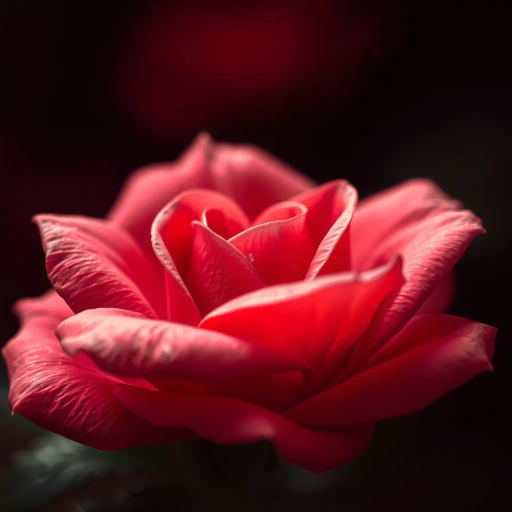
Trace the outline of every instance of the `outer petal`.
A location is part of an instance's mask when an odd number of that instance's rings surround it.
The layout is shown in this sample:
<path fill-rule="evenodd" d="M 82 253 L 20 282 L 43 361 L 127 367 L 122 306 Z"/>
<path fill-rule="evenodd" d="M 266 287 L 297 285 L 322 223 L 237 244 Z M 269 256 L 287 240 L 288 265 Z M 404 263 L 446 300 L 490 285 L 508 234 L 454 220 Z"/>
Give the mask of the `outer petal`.
<path fill-rule="evenodd" d="M 193 222 L 205 218 L 207 210 L 217 210 L 223 213 L 227 219 L 231 219 L 244 229 L 248 226 L 249 221 L 239 206 L 227 197 L 216 192 L 204 190 L 190 190 L 181 194 L 162 209 L 155 219 L 151 228 L 153 249 L 158 258 L 166 269 L 167 299 L 167 319 L 196 326 L 200 319 L 200 314 L 186 285 L 194 238 L 194 231 Z"/>
<path fill-rule="evenodd" d="M 40 230 L 43 245 L 46 255 L 46 266 L 49 278 L 54 288 L 65 300 L 75 313 L 95 307 L 117 307 L 139 312 L 148 317 L 154 318 L 165 313 L 164 291 L 161 275 L 151 261 L 147 259 L 133 239 L 120 228 L 105 221 L 83 217 L 48 215 L 38 215 L 34 218 Z"/>
<path fill-rule="evenodd" d="M 400 270 L 401 263 L 398 258 L 389 265 L 373 272 L 359 275 L 354 273 L 336 274 L 321 277 L 312 282 L 273 286 L 242 296 L 223 305 L 203 319 L 199 327 L 214 330 L 297 354 L 315 368 L 322 377 L 326 377 L 324 363 L 330 367 L 350 355 L 356 341 L 365 329 L 383 298 L 403 283 Z"/>
<path fill-rule="evenodd" d="M 443 395 L 461 385 L 481 372 L 492 369 L 490 362 L 493 352 L 496 329 L 487 325 L 448 315 L 422 315 L 415 318 L 365 365 L 366 369 L 342 383 L 305 401 L 289 411 L 286 416 L 304 425 L 329 427 L 373 421 L 414 412 L 423 408 Z"/>
<path fill-rule="evenodd" d="M 251 220 L 271 205 L 285 200 L 314 186 L 314 182 L 299 173 L 283 162 L 257 147 L 248 145 L 217 144 L 212 154 L 211 167 L 211 173 L 217 190 L 231 197 L 240 204 Z"/>
<path fill-rule="evenodd" d="M 116 397 L 127 407 L 146 421 L 158 427 L 188 427 L 200 436 L 219 443 L 230 444 L 247 443 L 265 439 L 272 440 L 281 456 L 287 461 L 301 465 L 313 471 L 323 471 L 335 468 L 360 454 L 367 446 L 371 438 L 372 426 L 367 425 L 347 427 L 333 432 L 321 432 L 304 428 L 279 415 L 258 406 L 239 400 L 223 397 L 207 397 L 197 396 L 191 397 L 161 392 L 155 392 L 119 385 L 114 392 Z"/>
<path fill-rule="evenodd" d="M 56 333 L 65 351 L 74 356 L 81 350 L 88 355 L 103 369 L 117 374 L 138 377 L 181 377 L 202 380 L 226 379 L 295 370 L 308 371 L 308 366 L 295 356 L 244 341 L 222 334 L 173 323 L 145 319 L 139 314 L 126 311 L 110 309 L 96 309 L 83 312 L 68 319 L 58 326 Z"/>
<path fill-rule="evenodd" d="M 353 358 L 347 375 L 382 346 L 405 325 L 425 301 L 447 276 L 474 237 L 480 233 L 484 232 L 480 220 L 467 210 L 453 210 L 459 204 L 449 200 L 430 182 L 415 180 L 370 200 L 357 209 L 352 222 L 354 263 L 360 268 L 371 268 L 387 260 L 393 254 L 400 253 L 405 261 L 403 270 L 406 282 L 397 295 L 380 308 Z M 368 247 L 366 238 L 374 244 L 372 250 Z"/>
<path fill-rule="evenodd" d="M 294 202 L 283 202 L 275 205 L 266 210 L 255 221 L 254 226 L 229 239 L 229 243 L 238 249 L 247 258 L 266 284 L 270 285 L 303 280 L 305 276 L 314 252 L 310 237 L 306 227 L 306 219 L 307 209 L 301 204 Z"/>
<path fill-rule="evenodd" d="M 20 320 L 24 321 L 33 316 L 42 315 L 47 315 L 62 320 L 74 314 L 73 312 L 66 303 L 54 290 L 51 289 L 38 298 L 26 298 L 18 300 L 15 304 L 13 309 Z"/>
<path fill-rule="evenodd" d="M 305 205 L 308 209 L 307 220 L 307 226 L 316 251 L 307 273 L 306 280 L 314 279 L 318 275 L 351 270 L 350 237 L 350 224 L 357 202 L 357 192 L 347 181 L 333 181 L 299 195 L 291 199 Z"/>
<path fill-rule="evenodd" d="M 143 168 L 132 175 L 108 216 L 112 220 L 126 228 L 147 251 L 151 252 L 150 230 L 153 219 L 162 208 L 177 195 L 188 189 L 195 188 L 207 188 L 217 190 L 231 197 L 241 205 L 249 216 L 253 218 L 269 205 L 284 200 L 309 188 L 312 182 L 280 161 L 260 150 L 250 146 L 239 146 L 215 143 L 209 135 L 203 133 L 198 136 L 190 148 L 173 164 L 158 164 Z"/>
<path fill-rule="evenodd" d="M 72 359 L 63 351 L 54 334 L 54 330 L 60 319 L 50 315 L 39 314 L 30 317 L 15 337 L 3 349 L 3 355 L 7 363 L 11 382 L 9 401 L 14 413 L 18 413 L 42 427 L 84 444 L 101 449 L 116 449 L 136 445 L 169 442 L 191 437 L 191 433 L 178 429 L 160 429 L 149 425 L 131 413 L 114 398 L 112 391 L 117 384 L 126 383 L 152 388 L 146 380 L 114 377 L 99 370 L 85 355 Z"/>
<path fill-rule="evenodd" d="M 412 179 L 401 184 L 373 195 L 361 201 L 355 211 L 352 224 L 353 234 L 351 243 L 355 269 L 362 270 L 371 268 L 376 258 L 376 252 L 382 243 L 403 229 L 421 222 L 432 213 L 457 209 L 461 207 L 461 203 L 448 197 L 433 181 L 425 179 Z"/>
<path fill-rule="evenodd" d="M 151 243 L 151 226 L 157 213 L 177 195 L 188 189 L 195 188 L 210 188 L 212 183 L 209 177 L 209 164 L 212 142 L 208 134 L 202 134 L 197 136 L 191 145 L 175 162 L 155 164 L 144 167 L 134 172 L 127 180 L 117 200 L 108 214 L 108 218 L 124 227 L 141 245 L 148 254 L 153 254 Z"/>

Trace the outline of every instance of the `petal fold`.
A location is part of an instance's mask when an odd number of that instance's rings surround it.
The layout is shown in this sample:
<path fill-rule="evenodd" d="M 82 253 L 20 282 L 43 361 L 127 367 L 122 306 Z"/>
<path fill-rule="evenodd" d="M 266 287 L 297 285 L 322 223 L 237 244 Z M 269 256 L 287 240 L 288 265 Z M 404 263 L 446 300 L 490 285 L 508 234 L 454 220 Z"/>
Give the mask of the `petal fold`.
<path fill-rule="evenodd" d="M 341 383 L 307 400 L 290 410 L 286 415 L 301 424 L 318 427 L 331 427 L 375 421 L 418 411 L 480 373 L 492 369 L 491 362 L 496 331 L 493 327 L 450 315 L 418 315 L 396 336 L 361 367 L 360 372 Z"/>
<path fill-rule="evenodd" d="M 329 371 L 351 354 L 357 341 L 372 318 L 379 304 L 389 293 L 402 285 L 401 260 L 397 258 L 384 267 L 365 274 L 342 273 L 319 277 L 315 281 L 273 286 L 253 292 L 228 302 L 216 309 L 203 319 L 199 327 L 213 330 L 296 354 L 311 365 L 325 379 L 327 371 L 324 365 L 328 365 Z"/>
<path fill-rule="evenodd" d="M 294 202 L 284 202 L 273 206 L 263 212 L 255 221 L 252 227 L 229 239 L 229 243 L 245 256 L 265 283 L 271 285 L 303 280 L 305 276 L 314 252 L 313 247 L 306 226 L 306 219 L 307 209 L 301 204 Z"/>
<path fill-rule="evenodd" d="M 357 204 L 357 191 L 348 182 L 341 180 L 327 183 L 303 193 L 291 199 L 305 205 L 308 209 L 307 218 L 307 227 L 314 247 L 316 251 L 307 272 L 306 280 L 311 280 L 320 275 L 352 270 L 350 243 L 350 223 Z"/>
<path fill-rule="evenodd" d="M 134 240 L 121 228 L 103 220 L 77 216 L 37 215 L 34 219 L 40 230 L 43 248 L 46 254 L 46 265 L 48 276 L 54 289 L 67 303 L 75 313 L 91 308 L 102 307 L 117 307 L 141 313 L 151 319 L 164 315 L 165 299 L 162 274 L 152 261 L 147 258 Z"/>
<path fill-rule="evenodd" d="M 186 284 L 191 260 L 193 256 L 194 228 L 193 222 L 204 220 L 205 214 L 208 210 L 219 210 L 227 220 L 231 220 L 244 229 L 248 226 L 249 222 L 245 214 L 236 203 L 219 193 L 206 190 L 190 190 L 181 194 L 162 209 L 155 219 L 151 228 L 153 249 L 156 255 L 166 270 L 167 298 L 167 317 L 170 321 L 174 321 L 191 325 L 197 325 L 201 316 Z"/>
<path fill-rule="evenodd" d="M 201 314 L 205 315 L 225 302 L 243 294 L 251 292 L 264 287 L 264 283 L 260 278 L 247 258 L 237 249 L 227 241 L 199 222 L 192 221 L 193 236 L 191 254 L 188 267 L 186 284 Z"/>
<path fill-rule="evenodd" d="M 484 230 L 479 219 L 471 211 L 455 209 L 461 204 L 446 197 L 439 188 L 427 180 L 413 180 L 363 201 L 356 211 L 352 224 L 352 243 L 354 264 L 362 270 L 373 267 L 387 260 L 394 254 L 401 254 L 404 262 L 403 272 L 406 282 L 398 294 L 381 307 L 365 335 L 366 339 L 353 361 L 354 368 L 380 348 L 406 324 L 435 290 L 447 280 L 451 270 L 474 238 Z M 438 306 L 437 311 L 448 305 L 449 297 L 444 303 Z M 449 286 L 444 288 L 447 294 L 450 290 Z M 436 302 L 441 302 L 438 294 Z"/>
<path fill-rule="evenodd" d="M 9 403 L 14 413 L 18 413 L 41 427 L 86 445 L 101 449 L 109 450 L 138 445 L 171 442 L 193 437 L 190 432 L 182 429 L 161 429 L 148 424 L 121 405 L 113 396 L 113 388 L 119 384 L 142 386 L 149 389 L 155 389 L 147 381 L 113 376 L 99 370 L 85 354 L 73 359 L 64 352 L 54 334 L 55 329 L 60 319 L 49 314 L 38 314 L 28 318 L 16 336 L 7 343 L 2 351 L 8 368 L 10 379 Z"/>
<path fill-rule="evenodd" d="M 296 370 L 308 372 L 308 366 L 296 356 L 221 334 L 180 324 L 145 319 L 140 314 L 114 309 L 96 309 L 83 312 L 64 321 L 58 327 L 56 333 L 65 351 L 73 356 L 82 351 L 104 370 L 125 376 L 150 378 L 167 377 L 178 377 L 194 379 L 201 381 L 222 380 Z"/>
<path fill-rule="evenodd" d="M 185 427 L 191 429 L 199 436 L 218 443 L 227 444 L 249 443 L 264 439 L 270 440 L 283 458 L 289 462 L 301 465 L 312 471 L 324 471 L 332 469 L 350 460 L 361 453 L 369 443 L 372 433 L 372 425 L 351 426 L 331 432 L 316 431 L 302 427 L 285 418 L 266 409 L 243 401 L 225 397 L 207 397 L 199 396 L 189 397 L 163 392 L 156 392 L 119 385 L 114 392 L 119 401 L 145 421 L 159 427 Z"/>

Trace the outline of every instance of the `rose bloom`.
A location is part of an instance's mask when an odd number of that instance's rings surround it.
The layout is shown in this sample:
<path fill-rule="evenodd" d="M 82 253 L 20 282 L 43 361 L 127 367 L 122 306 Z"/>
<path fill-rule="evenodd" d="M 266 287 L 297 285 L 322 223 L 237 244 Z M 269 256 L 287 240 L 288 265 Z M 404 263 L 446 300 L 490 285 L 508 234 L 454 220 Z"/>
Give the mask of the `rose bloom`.
<path fill-rule="evenodd" d="M 489 326 L 439 312 L 446 308 L 452 268 L 473 238 L 483 231 L 480 220 L 428 180 L 414 179 L 357 203 L 357 191 L 346 181 L 335 181 L 319 186 L 258 148 L 216 143 L 202 134 L 176 163 L 145 167 L 131 176 L 106 220 L 77 216 L 39 215 L 34 218 L 40 230 L 48 275 L 54 290 L 37 299 L 22 299 L 14 306 L 23 326 L 4 348 L 11 384 L 9 399 L 12 410 L 47 429 L 90 446 L 108 450 L 137 445 L 169 443 L 199 437 L 227 445 L 269 439 L 284 459 L 316 471 L 334 468 L 361 453 L 370 442 L 374 421 L 417 411 L 484 370 L 490 370 L 496 329 Z"/>

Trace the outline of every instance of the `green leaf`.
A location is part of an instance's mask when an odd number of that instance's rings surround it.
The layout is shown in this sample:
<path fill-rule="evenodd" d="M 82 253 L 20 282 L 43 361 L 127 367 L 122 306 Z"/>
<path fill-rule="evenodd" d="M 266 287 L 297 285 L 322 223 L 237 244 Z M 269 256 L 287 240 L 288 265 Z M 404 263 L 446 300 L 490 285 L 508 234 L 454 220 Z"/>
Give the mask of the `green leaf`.
<path fill-rule="evenodd" d="M 115 451 L 106 451 L 96 450 L 54 434 L 49 434 L 37 441 L 32 449 L 15 455 L 12 467 L 3 477 L 0 486 L 0 510 L 25 511 L 38 510 L 54 498 L 68 491 L 79 488 L 92 478 L 98 478 L 110 473 L 121 475 L 132 472 L 141 472 L 145 474 L 161 470 L 164 462 L 160 454 L 162 449 L 154 447 L 133 448 Z"/>

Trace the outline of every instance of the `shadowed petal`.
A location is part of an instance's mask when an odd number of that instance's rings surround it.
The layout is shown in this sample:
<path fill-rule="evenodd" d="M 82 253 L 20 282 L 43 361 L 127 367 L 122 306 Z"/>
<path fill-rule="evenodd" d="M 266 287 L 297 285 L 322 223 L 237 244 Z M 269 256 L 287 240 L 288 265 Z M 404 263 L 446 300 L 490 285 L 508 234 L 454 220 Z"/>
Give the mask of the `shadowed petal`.
<path fill-rule="evenodd" d="M 454 266 L 475 236 L 484 231 L 478 218 L 467 210 L 436 210 L 421 222 L 417 221 L 398 231 L 375 248 L 375 262 L 384 261 L 393 254 L 400 253 L 404 260 L 403 272 L 406 282 L 394 297 L 390 297 L 381 305 L 353 356 L 349 365 L 339 379 L 344 379 L 358 366 L 380 348 L 406 324 L 434 291 L 446 279 Z"/>
<path fill-rule="evenodd" d="M 130 412 L 115 399 L 112 393 L 114 387 L 119 384 L 127 384 L 154 389 L 146 380 L 111 376 L 98 369 L 85 354 L 73 359 L 64 352 L 54 334 L 55 328 L 60 320 L 50 315 L 39 314 L 30 317 L 14 338 L 7 343 L 2 352 L 7 364 L 10 378 L 9 402 L 14 414 L 18 413 L 41 427 L 92 447 L 109 450 L 138 445 L 171 442 L 193 437 L 190 432 L 182 429 L 161 429 L 148 424 Z"/>
<path fill-rule="evenodd" d="M 218 443 L 229 444 L 249 443 L 264 439 L 272 441 L 281 456 L 289 462 L 299 464 L 313 471 L 325 471 L 336 467 L 348 461 L 361 453 L 369 443 L 372 433 L 372 425 L 351 426 L 332 432 L 322 432 L 304 428 L 279 415 L 258 406 L 243 401 L 225 397 L 184 396 L 162 392 L 156 392 L 119 385 L 114 392 L 116 397 L 129 409 L 151 424 L 161 427 L 185 427 L 194 431 L 197 435 Z"/>
<path fill-rule="evenodd" d="M 422 315 L 416 317 L 382 349 L 366 362 L 365 368 L 347 380 L 305 401 L 289 411 L 287 416 L 303 425 L 329 427 L 374 421 L 418 411 L 448 392 L 456 388 L 483 371 L 490 370 L 496 329 L 487 325 L 448 315 Z"/>

